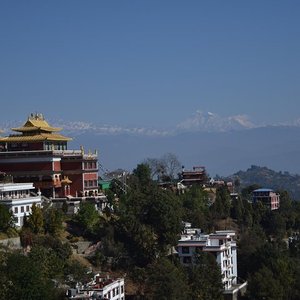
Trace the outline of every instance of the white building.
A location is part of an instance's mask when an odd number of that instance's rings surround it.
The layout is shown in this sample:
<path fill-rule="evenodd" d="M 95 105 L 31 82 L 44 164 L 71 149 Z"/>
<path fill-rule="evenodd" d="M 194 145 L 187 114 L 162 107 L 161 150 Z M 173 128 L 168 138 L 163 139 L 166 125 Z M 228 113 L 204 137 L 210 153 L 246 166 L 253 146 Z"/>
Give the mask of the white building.
<path fill-rule="evenodd" d="M 13 214 L 15 218 L 15 222 L 16 226 L 22 227 L 23 223 L 24 215 L 29 216 L 33 204 L 38 205 L 36 206 L 41 206 L 42 201 L 41 199 L 41 195 L 36 195 L 38 196 L 31 195 L 31 191 L 34 190 L 33 183 L 0 183 L 0 203 L 5 205 L 9 207 Z"/>
<path fill-rule="evenodd" d="M 186 265 L 193 263 L 193 257 L 197 249 L 198 250 L 208 252 L 214 255 L 221 269 L 222 275 L 222 281 L 224 285 L 224 289 L 227 290 L 231 289 L 234 284 L 237 284 L 237 252 L 236 243 L 233 239 L 235 232 L 230 230 L 218 231 L 211 234 L 203 234 L 200 229 L 192 228 L 190 223 L 185 223 L 185 228 L 180 240 L 178 242 L 178 253 L 181 263 Z"/>
<path fill-rule="evenodd" d="M 69 299 L 99 299 L 120 300 L 125 300 L 125 291 L 124 278 L 119 278 L 115 280 L 108 277 L 97 274 L 92 281 L 86 284 L 77 284 L 76 289 L 70 289 L 66 292 Z"/>

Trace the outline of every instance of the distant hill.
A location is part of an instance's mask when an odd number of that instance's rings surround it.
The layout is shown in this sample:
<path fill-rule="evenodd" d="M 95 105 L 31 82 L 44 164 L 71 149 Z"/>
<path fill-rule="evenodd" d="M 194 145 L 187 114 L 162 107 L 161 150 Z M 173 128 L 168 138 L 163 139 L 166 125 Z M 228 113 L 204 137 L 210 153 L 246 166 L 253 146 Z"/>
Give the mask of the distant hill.
<path fill-rule="evenodd" d="M 261 167 L 253 165 L 245 171 L 240 171 L 228 177 L 227 179 L 236 180 L 237 178 L 240 182 L 240 187 L 242 188 L 253 184 L 257 184 L 262 187 L 271 188 L 275 190 L 286 190 L 290 193 L 291 197 L 295 200 L 300 200 L 300 175 L 296 174 L 294 175 L 287 172 L 280 172 L 282 171 L 277 172 L 266 167 Z"/>

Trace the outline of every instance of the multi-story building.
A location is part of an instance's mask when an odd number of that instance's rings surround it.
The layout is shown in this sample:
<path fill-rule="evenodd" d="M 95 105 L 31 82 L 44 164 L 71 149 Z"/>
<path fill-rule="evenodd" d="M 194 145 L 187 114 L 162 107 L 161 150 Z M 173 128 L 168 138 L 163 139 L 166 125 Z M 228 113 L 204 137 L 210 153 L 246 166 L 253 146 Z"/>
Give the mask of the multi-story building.
<path fill-rule="evenodd" d="M 76 289 L 69 289 L 67 292 L 67 297 L 70 299 L 98 299 L 121 300 L 125 300 L 125 291 L 124 278 L 113 279 L 97 274 L 92 281 L 86 284 L 77 284 Z"/>
<path fill-rule="evenodd" d="M 222 281 L 224 285 L 224 289 L 227 290 L 231 289 L 233 285 L 237 283 L 237 250 L 236 243 L 233 239 L 235 235 L 235 232 L 230 230 L 219 231 L 209 234 L 203 234 L 200 229 L 192 228 L 190 223 L 185 223 L 185 229 L 178 243 L 177 249 L 181 264 L 188 265 L 193 263 L 194 256 L 197 251 L 201 251 L 208 252 L 214 255 L 219 266 L 220 266 L 222 275 Z"/>
<path fill-rule="evenodd" d="M 82 146 L 80 150 L 67 150 L 67 143 L 72 139 L 58 133 L 61 129 L 50 126 L 41 114 L 32 114 L 21 128 L 11 128 L 18 134 L 12 134 L 6 137 L 0 137 L 0 170 L 5 172 L 13 176 L 15 182 L 33 182 L 35 189 L 40 190 L 43 195 L 54 198 L 56 197 L 77 196 L 95 196 L 98 192 L 98 163 L 97 152 L 93 153 L 89 152 L 86 154 Z"/>
<path fill-rule="evenodd" d="M 254 190 L 252 193 L 252 197 L 253 203 L 261 202 L 263 204 L 271 210 L 275 210 L 279 208 L 280 204 L 280 197 L 279 193 L 275 193 L 272 189 L 265 188 L 261 188 L 261 189 Z"/>
<path fill-rule="evenodd" d="M 10 209 L 14 216 L 15 220 L 15 225 L 19 227 L 23 227 L 23 222 L 24 216 L 28 216 L 31 212 L 32 206 L 34 204 L 37 206 L 41 206 L 42 202 L 41 195 L 39 194 L 30 194 L 34 188 L 32 183 L 18 183 L 0 182 L 0 203 L 6 205 Z"/>
<path fill-rule="evenodd" d="M 203 185 L 205 184 L 207 180 L 207 176 L 206 172 L 205 167 L 201 166 L 196 166 L 192 168 L 194 169 L 192 170 L 185 170 L 183 169 L 181 173 L 181 180 L 180 182 L 185 186 L 199 185 Z"/>

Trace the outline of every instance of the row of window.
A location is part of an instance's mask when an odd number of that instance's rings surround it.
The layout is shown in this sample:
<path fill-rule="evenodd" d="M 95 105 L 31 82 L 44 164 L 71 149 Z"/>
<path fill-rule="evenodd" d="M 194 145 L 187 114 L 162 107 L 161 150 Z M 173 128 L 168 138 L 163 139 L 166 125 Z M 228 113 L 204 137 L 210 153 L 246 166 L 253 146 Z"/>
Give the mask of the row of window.
<path fill-rule="evenodd" d="M 46 142 L 44 145 L 44 150 L 67 150 L 67 144 L 65 143 L 57 143 L 53 144 L 52 142 Z"/>
<path fill-rule="evenodd" d="M 17 214 L 20 212 L 20 213 L 24 213 L 26 209 L 26 212 L 29 212 L 30 211 L 30 207 L 31 206 L 27 205 L 26 206 L 14 207 L 14 213 Z M 19 209 L 20 207 L 20 211 Z"/>
<path fill-rule="evenodd" d="M 84 168 L 85 170 L 90 169 L 97 169 L 97 162 L 93 161 L 89 162 L 84 162 Z"/>
<path fill-rule="evenodd" d="M 92 187 L 98 187 L 98 180 L 85 180 L 84 182 L 84 186 L 85 188 Z"/>
<path fill-rule="evenodd" d="M 119 291 L 119 287 L 115 288 L 110 291 L 105 295 L 104 294 L 104 298 L 106 298 L 110 299 L 111 297 L 115 297 L 115 296 L 120 294 L 118 293 L 123 294 L 124 292 L 124 285 L 121 285 L 121 286 Z M 124 297 L 123 297 L 120 299 L 124 299 Z"/>

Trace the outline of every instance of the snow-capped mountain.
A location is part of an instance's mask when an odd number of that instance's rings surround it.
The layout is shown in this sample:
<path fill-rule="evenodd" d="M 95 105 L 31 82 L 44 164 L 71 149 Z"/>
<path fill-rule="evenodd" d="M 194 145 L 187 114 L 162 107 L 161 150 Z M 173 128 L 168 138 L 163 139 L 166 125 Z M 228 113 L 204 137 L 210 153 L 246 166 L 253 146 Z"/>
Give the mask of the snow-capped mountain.
<path fill-rule="evenodd" d="M 224 132 L 234 130 L 248 129 L 256 127 L 249 119 L 247 115 L 237 115 L 226 117 L 222 117 L 215 113 L 209 112 L 205 113 L 201 111 L 196 111 L 196 113 L 189 118 L 182 122 L 177 125 L 177 129 L 183 131 L 190 131 L 213 132 Z"/>

